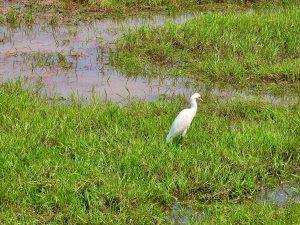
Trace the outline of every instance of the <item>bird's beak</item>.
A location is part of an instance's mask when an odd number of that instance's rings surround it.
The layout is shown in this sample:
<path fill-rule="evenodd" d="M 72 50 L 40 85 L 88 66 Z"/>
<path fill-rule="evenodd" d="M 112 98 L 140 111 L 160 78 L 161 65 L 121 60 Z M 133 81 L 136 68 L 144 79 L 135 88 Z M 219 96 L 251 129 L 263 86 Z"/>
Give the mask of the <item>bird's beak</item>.
<path fill-rule="evenodd" d="M 204 100 L 200 97 L 199 100 L 202 101 Z"/>

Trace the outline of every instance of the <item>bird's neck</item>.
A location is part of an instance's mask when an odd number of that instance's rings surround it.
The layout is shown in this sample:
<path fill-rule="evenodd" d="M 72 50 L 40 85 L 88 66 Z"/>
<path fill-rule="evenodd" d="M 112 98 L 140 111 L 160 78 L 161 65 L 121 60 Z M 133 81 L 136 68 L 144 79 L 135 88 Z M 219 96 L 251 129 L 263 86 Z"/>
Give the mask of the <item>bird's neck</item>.
<path fill-rule="evenodd" d="M 197 104 L 196 99 L 194 99 L 190 101 L 190 105 L 191 105 L 190 109 L 194 110 L 196 113 L 197 109 Z"/>

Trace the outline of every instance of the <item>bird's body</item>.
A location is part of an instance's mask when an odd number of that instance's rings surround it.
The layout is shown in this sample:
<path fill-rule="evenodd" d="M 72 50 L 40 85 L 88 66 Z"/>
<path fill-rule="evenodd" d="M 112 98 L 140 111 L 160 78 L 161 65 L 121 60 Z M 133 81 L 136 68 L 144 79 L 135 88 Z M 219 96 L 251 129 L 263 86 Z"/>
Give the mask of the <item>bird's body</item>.
<path fill-rule="evenodd" d="M 174 138 L 179 136 L 184 137 L 193 119 L 196 114 L 197 110 L 197 104 L 196 99 L 201 99 L 201 95 L 197 93 L 196 93 L 191 96 L 190 101 L 191 107 L 187 109 L 182 110 L 175 119 L 166 138 L 166 142 L 168 143 Z"/>

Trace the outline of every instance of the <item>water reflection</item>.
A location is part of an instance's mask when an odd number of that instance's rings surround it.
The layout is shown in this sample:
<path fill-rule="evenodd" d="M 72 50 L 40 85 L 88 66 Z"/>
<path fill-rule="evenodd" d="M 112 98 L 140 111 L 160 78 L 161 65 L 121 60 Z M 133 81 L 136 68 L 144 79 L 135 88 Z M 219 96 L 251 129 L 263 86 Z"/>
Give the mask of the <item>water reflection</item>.
<path fill-rule="evenodd" d="M 194 14 L 186 14 L 173 17 L 165 15 L 160 15 L 144 17 L 131 17 L 119 20 L 109 19 L 98 20 L 90 23 L 80 23 L 76 26 L 67 26 L 51 27 L 47 23 L 34 25 L 30 28 L 23 26 L 16 29 L 0 26 L 0 83 L 20 77 L 26 77 L 28 81 L 36 82 L 39 81 L 45 86 L 44 92 L 50 96 L 54 95 L 66 98 L 75 93 L 79 98 L 86 99 L 90 97 L 91 93 L 98 96 L 102 100 L 109 100 L 119 102 L 125 99 L 133 99 L 137 98 L 152 101 L 163 95 L 171 96 L 176 95 L 190 96 L 194 92 L 199 92 L 210 91 L 211 94 L 219 96 L 225 100 L 235 98 L 242 98 L 247 99 L 261 97 L 270 102 L 277 104 L 295 102 L 298 98 L 285 96 L 277 98 L 271 95 L 258 96 L 242 93 L 235 90 L 223 90 L 215 88 L 209 90 L 203 86 L 195 85 L 193 81 L 185 78 L 152 79 L 148 79 L 141 76 L 137 78 L 129 78 L 116 69 L 109 66 L 108 63 L 110 55 L 110 50 L 114 48 L 113 42 L 129 29 L 143 25 L 159 26 L 165 23 L 166 20 L 171 20 L 177 23 L 182 23 L 192 18 Z"/>
<path fill-rule="evenodd" d="M 277 188 L 271 189 L 267 188 L 263 188 L 257 197 L 257 201 L 272 205 L 274 205 L 280 207 L 284 207 L 296 202 L 300 202 L 300 188 L 298 185 L 294 184 L 289 184 L 287 183 Z"/>
<path fill-rule="evenodd" d="M 153 100 L 162 95 L 190 95 L 194 88 L 192 83 L 186 79 L 164 79 L 128 78 L 118 71 L 108 65 L 109 57 L 109 49 L 113 47 L 112 43 L 125 31 L 131 28 L 147 24 L 154 26 L 161 25 L 171 17 L 164 15 L 147 17 L 134 17 L 121 20 L 105 19 L 93 22 L 89 24 L 85 23 L 81 23 L 77 26 L 62 26 L 54 28 L 45 24 L 34 25 L 30 30 L 21 26 L 20 28 L 11 30 L 6 27 L 0 27 L 0 36 L 4 40 L 0 44 L 0 81 L 3 82 L 20 77 L 26 77 L 28 81 L 38 81 L 45 85 L 45 93 L 49 95 L 56 95 L 66 98 L 75 93 L 80 98 L 89 98 L 92 92 L 103 100 L 121 101 L 125 98 L 139 98 L 147 100 Z M 188 14 L 186 15 L 181 15 L 171 19 L 178 23 L 183 22 L 191 18 L 194 15 Z"/>
<path fill-rule="evenodd" d="M 169 221 L 171 224 L 182 225 L 186 225 L 193 224 L 197 222 L 199 223 L 200 222 L 206 219 L 206 215 L 204 211 L 200 212 L 196 211 L 191 208 L 184 206 L 177 202 L 174 202 L 172 206 L 172 210 L 170 216 Z"/>

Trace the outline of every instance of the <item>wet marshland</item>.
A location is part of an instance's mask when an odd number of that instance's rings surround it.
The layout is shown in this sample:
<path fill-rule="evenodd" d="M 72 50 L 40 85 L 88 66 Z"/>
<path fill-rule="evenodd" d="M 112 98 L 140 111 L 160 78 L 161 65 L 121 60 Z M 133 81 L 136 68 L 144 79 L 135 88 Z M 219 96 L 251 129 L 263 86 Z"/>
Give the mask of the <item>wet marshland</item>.
<path fill-rule="evenodd" d="M 110 53 L 115 50 L 114 43 L 126 31 L 142 25 L 159 26 L 164 24 L 168 20 L 172 20 L 178 23 L 183 23 L 193 17 L 193 13 L 173 17 L 165 15 L 135 17 L 120 19 L 106 19 L 89 22 L 82 22 L 77 25 L 50 26 L 47 21 L 35 24 L 30 27 L 23 25 L 17 28 L 12 28 L 8 26 L 0 26 L 0 83 L 21 78 L 27 83 L 42 84 L 42 92 L 49 97 L 55 96 L 66 99 L 71 95 L 75 95 L 81 99 L 89 99 L 92 95 L 96 95 L 102 100 L 108 100 L 116 102 L 121 102 L 125 100 L 138 99 L 152 101 L 162 96 L 168 96 L 181 95 L 188 96 L 195 91 L 204 92 L 209 91 L 209 93 L 220 97 L 225 100 L 233 98 L 241 98 L 246 99 L 259 97 L 276 104 L 288 104 L 297 100 L 297 96 L 287 96 L 275 97 L 270 94 L 258 95 L 250 94 L 231 89 L 210 88 L 209 90 L 205 86 L 185 78 L 169 78 L 165 75 L 161 78 L 133 77 L 123 74 L 110 64 Z M 284 207 L 300 200 L 299 189 L 297 185 L 285 184 L 276 188 L 264 188 L 256 195 L 256 201 L 261 203 Z M 176 224 L 189 224 L 206 220 L 210 215 L 203 211 L 198 211 L 176 201 L 172 206 L 169 220 Z"/>
<path fill-rule="evenodd" d="M 188 96 L 196 90 L 204 92 L 208 90 L 210 94 L 216 95 L 225 99 L 238 97 L 246 99 L 256 97 L 261 97 L 275 104 L 294 102 L 296 97 L 290 96 L 275 97 L 269 93 L 259 96 L 238 91 L 233 89 L 208 88 L 203 84 L 195 84 L 192 80 L 185 78 L 168 78 L 167 74 L 160 78 L 152 78 L 129 76 L 122 73 L 109 64 L 110 52 L 115 50 L 114 43 L 126 31 L 143 25 L 156 26 L 163 25 L 168 19 L 179 23 L 183 23 L 192 18 L 194 14 L 186 14 L 173 17 L 166 15 L 135 17 L 123 19 L 106 19 L 89 22 L 82 22 L 77 25 L 50 26 L 47 22 L 35 24 L 30 27 L 23 25 L 17 28 L 13 28 L 5 26 L 0 26 L 0 82 L 22 78 L 27 82 L 42 84 L 44 93 L 50 97 L 54 96 L 66 99 L 72 94 L 81 99 L 88 99 L 92 95 L 96 95 L 100 99 L 118 102 L 131 99 L 155 100 L 161 95 L 165 96 L 181 95 Z"/>

